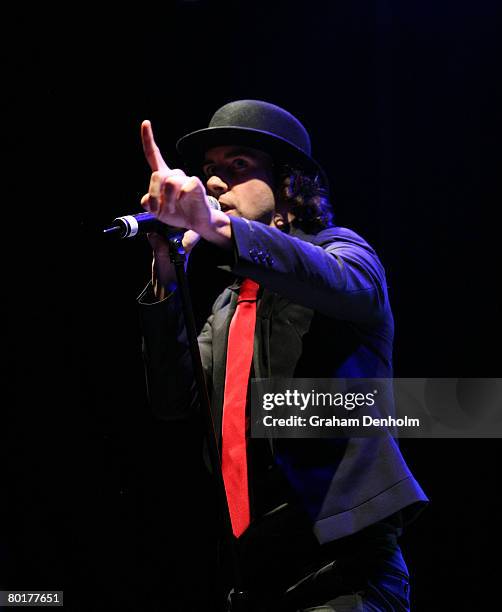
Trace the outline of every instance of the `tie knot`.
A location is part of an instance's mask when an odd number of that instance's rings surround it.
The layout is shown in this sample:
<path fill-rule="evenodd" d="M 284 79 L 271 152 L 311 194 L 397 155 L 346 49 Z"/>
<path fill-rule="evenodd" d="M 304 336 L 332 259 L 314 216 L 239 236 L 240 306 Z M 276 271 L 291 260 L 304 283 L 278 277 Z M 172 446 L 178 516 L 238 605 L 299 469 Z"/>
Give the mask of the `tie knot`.
<path fill-rule="evenodd" d="M 254 281 L 250 279 L 243 279 L 240 287 L 238 301 L 249 300 L 256 300 L 259 288 L 259 284 Z"/>

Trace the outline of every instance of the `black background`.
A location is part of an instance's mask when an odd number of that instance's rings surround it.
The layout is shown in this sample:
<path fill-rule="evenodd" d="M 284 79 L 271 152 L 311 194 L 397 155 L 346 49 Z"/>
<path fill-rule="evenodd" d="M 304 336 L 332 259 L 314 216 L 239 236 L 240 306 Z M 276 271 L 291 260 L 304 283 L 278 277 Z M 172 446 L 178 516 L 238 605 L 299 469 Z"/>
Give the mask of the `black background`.
<path fill-rule="evenodd" d="M 311 132 L 314 154 L 330 176 L 338 224 L 358 231 L 375 247 L 386 267 L 396 324 L 395 375 L 403 377 L 494 377 L 500 375 L 499 271 L 497 214 L 500 202 L 498 121 L 500 117 L 500 44 L 496 36 L 500 11 L 495 1 L 476 2 L 242 2 L 170 2 L 157 9 L 140 6 L 111 15 L 81 6 L 63 9 L 12 10 L 4 15 L 4 98 L 9 104 L 3 123 L 5 158 L 3 261 L 6 310 L 2 316 L 7 380 L 4 388 L 2 440 L 6 471 L 2 483 L 1 587 L 5 588 L 65 590 L 66 609 L 177 610 L 180 588 L 189 600 L 203 600 L 213 580 L 211 548 L 214 514 L 210 487 L 186 481 L 196 452 L 180 433 L 150 417 L 145 397 L 136 298 L 149 277 L 150 253 L 144 240 L 113 242 L 102 240 L 101 231 L 117 215 L 137 212 L 150 178 L 139 136 L 140 121 L 149 118 L 169 164 L 178 165 L 173 142 L 185 133 L 206 126 L 213 112 L 227 101 L 243 98 L 265 99 L 284 107 L 301 119 Z M 481 609 L 495 596 L 499 551 L 499 439 L 477 440 L 402 440 L 404 457 L 433 503 L 401 539 L 413 580 L 414 610 Z M 195 256 L 190 275 L 200 318 L 218 287 L 207 286 L 205 262 Z"/>

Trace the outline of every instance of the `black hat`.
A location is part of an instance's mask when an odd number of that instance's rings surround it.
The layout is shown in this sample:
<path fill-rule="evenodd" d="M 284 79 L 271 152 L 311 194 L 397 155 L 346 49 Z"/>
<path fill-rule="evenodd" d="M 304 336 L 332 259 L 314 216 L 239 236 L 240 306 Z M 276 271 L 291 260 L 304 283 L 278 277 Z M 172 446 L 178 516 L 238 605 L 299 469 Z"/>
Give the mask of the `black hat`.
<path fill-rule="evenodd" d="M 215 112 L 207 128 L 191 132 L 178 140 L 176 147 L 186 164 L 189 171 L 199 173 L 204 153 L 212 147 L 227 145 L 240 145 L 252 147 L 269 153 L 274 160 L 292 164 L 312 175 L 320 175 L 324 186 L 328 186 L 327 178 L 322 168 L 311 156 L 311 146 L 309 134 L 300 121 L 287 111 L 273 104 L 258 100 L 239 100 L 224 105 Z"/>

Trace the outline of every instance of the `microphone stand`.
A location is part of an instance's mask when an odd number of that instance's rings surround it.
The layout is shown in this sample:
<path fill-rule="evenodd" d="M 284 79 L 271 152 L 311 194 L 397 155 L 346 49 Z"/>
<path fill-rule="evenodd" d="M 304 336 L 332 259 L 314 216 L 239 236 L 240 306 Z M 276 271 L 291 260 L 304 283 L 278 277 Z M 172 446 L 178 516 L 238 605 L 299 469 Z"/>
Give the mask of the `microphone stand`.
<path fill-rule="evenodd" d="M 168 238 L 170 258 L 175 267 L 177 282 L 181 297 L 182 307 L 192 361 L 195 380 L 200 402 L 202 415 L 205 422 L 205 430 L 207 434 L 207 441 L 210 460 L 215 479 L 219 503 L 223 518 L 223 539 L 226 544 L 231 556 L 233 573 L 233 590 L 230 596 L 231 608 L 232 612 L 246 612 L 248 596 L 243 587 L 242 576 L 235 538 L 232 529 L 230 516 L 222 472 L 221 463 L 210 406 L 209 398 L 199 349 L 195 321 L 185 268 L 186 254 L 182 244 L 182 234 L 176 234 Z"/>

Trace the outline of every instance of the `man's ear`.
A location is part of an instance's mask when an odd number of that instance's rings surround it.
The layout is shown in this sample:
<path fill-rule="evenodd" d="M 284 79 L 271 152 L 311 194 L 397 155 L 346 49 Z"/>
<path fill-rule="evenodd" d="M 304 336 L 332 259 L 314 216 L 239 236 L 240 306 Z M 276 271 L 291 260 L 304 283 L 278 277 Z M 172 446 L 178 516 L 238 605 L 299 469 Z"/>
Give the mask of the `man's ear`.
<path fill-rule="evenodd" d="M 276 211 L 273 216 L 273 222 L 275 227 L 282 230 L 285 227 L 286 223 L 284 216 L 281 212 Z"/>
<path fill-rule="evenodd" d="M 277 207 L 273 215 L 273 219 L 272 219 L 274 226 L 283 231 L 288 229 L 289 225 L 294 219 L 295 215 L 289 211 L 289 207 L 286 203 L 281 206 Z"/>
<path fill-rule="evenodd" d="M 276 205 L 272 220 L 274 226 L 281 230 L 287 230 L 290 222 L 294 219 L 294 215 L 289 211 L 290 207 L 290 203 L 285 200 L 284 191 L 283 191 L 282 185 L 275 189 L 275 193 L 274 193 Z"/>

